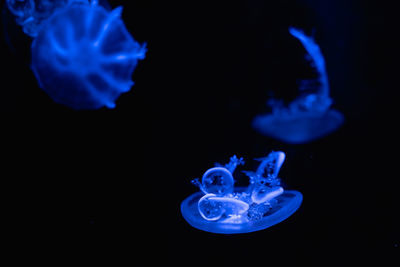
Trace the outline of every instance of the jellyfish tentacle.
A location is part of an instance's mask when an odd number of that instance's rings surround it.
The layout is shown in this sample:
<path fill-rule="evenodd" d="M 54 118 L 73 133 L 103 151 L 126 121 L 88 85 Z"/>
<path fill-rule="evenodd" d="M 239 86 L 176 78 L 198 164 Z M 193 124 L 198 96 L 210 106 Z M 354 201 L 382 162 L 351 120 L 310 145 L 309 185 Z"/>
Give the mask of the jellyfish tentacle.
<path fill-rule="evenodd" d="M 111 23 L 112 23 L 117 19 L 121 17 L 122 11 L 123 10 L 122 6 L 120 6 L 111 11 L 109 15 L 102 25 L 99 32 L 98 36 L 95 39 L 93 43 L 94 47 L 98 47 L 103 40 L 107 34 L 110 28 Z"/>

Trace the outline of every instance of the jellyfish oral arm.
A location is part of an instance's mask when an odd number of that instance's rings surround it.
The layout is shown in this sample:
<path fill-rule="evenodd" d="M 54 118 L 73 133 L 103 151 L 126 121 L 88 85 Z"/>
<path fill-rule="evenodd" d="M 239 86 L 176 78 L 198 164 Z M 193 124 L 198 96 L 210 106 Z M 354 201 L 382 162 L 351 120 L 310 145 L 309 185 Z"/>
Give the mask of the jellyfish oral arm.
<path fill-rule="evenodd" d="M 320 87 L 319 93 L 322 97 L 329 98 L 329 86 L 328 77 L 326 69 L 325 61 L 320 48 L 312 38 L 308 36 L 302 31 L 296 28 L 290 27 L 289 30 L 290 34 L 299 40 L 302 44 L 310 56 L 313 62 L 314 63 L 319 74 L 321 86 Z"/>
<path fill-rule="evenodd" d="M 269 175 L 270 172 L 272 177 L 277 177 L 281 167 L 285 159 L 285 153 L 279 151 L 277 152 L 272 152 L 265 158 L 260 159 L 258 160 L 262 161 L 257 169 L 256 174 L 262 176 L 266 171 Z M 265 169 L 268 168 L 268 170 Z"/>
<path fill-rule="evenodd" d="M 244 163 L 244 162 L 243 158 L 237 158 L 237 156 L 235 155 L 230 158 L 230 162 L 224 166 L 226 167 L 225 168 L 229 170 L 232 174 L 234 172 L 237 166 L 245 164 Z"/>
<path fill-rule="evenodd" d="M 199 178 L 196 178 L 192 180 L 191 183 L 196 186 L 199 187 L 200 190 L 205 194 L 207 194 L 207 191 L 206 190 L 201 183 L 200 184 Z"/>
<path fill-rule="evenodd" d="M 250 206 L 247 203 L 240 200 L 228 197 L 219 197 L 214 194 L 206 194 L 199 200 L 198 205 L 200 214 L 205 220 L 210 221 L 215 221 L 220 219 L 224 216 L 229 218 L 233 216 L 237 218 L 246 213 Z"/>
<path fill-rule="evenodd" d="M 260 186 L 262 187 L 256 187 L 255 190 L 253 190 L 251 197 L 251 198 L 253 202 L 258 204 L 263 203 L 268 203 L 268 202 L 282 194 L 284 191 L 284 189 L 282 187 L 278 186 L 270 188 L 269 188 L 265 186 Z"/>

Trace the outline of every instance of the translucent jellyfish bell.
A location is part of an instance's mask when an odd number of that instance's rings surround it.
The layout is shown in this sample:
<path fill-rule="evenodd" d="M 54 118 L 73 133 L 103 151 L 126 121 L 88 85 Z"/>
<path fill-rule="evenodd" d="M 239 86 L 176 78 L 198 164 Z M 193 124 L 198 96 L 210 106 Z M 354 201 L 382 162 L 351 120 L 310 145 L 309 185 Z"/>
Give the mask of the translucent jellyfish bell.
<path fill-rule="evenodd" d="M 323 137 L 339 128 L 342 124 L 344 120 L 344 116 L 338 111 L 331 108 L 332 100 L 329 95 L 329 88 L 328 77 L 325 65 L 325 60 L 319 47 L 312 38 L 308 36 L 302 31 L 294 28 L 289 29 L 290 34 L 296 38 L 301 42 L 308 54 L 312 65 L 318 73 L 318 80 L 303 80 L 300 88 L 301 94 L 287 106 L 283 106 L 282 102 L 275 100 L 268 101 L 272 109 L 271 114 L 257 116 L 253 121 L 253 127 L 262 134 L 272 137 L 287 143 L 299 144 L 308 142 Z"/>
<path fill-rule="evenodd" d="M 138 61 L 145 58 L 146 48 L 136 42 L 126 28 L 121 18 L 122 6 L 110 11 L 100 5 L 98 1 L 77 0 L 39 1 L 27 1 L 9 0 L 7 3 L 12 13 L 16 15 L 16 20 L 23 28 L 26 33 L 34 38 L 31 47 L 31 67 L 42 89 L 56 102 L 74 109 L 98 109 L 102 107 L 114 108 L 116 99 L 123 93 L 128 92 L 133 84 L 131 77 Z"/>
<path fill-rule="evenodd" d="M 216 194 L 207 192 L 207 189 L 197 179 L 193 180 L 194 184 L 200 187 L 201 192 L 195 193 L 184 200 L 181 204 L 181 212 L 185 220 L 192 226 L 201 230 L 215 233 L 228 234 L 235 234 L 251 232 L 265 229 L 284 220 L 294 213 L 300 207 L 302 200 L 302 193 L 295 191 L 285 191 L 280 185 L 280 180 L 277 176 L 280 168 L 283 163 L 285 156 L 283 152 L 271 152 L 267 157 L 260 159 L 261 162 L 256 172 L 248 171 L 244 172 L 250 177 L 250 185 L 247 187 L 232 188 L 232 190 L 220 191 Z M 224 166 L 227 171 L 231 165 L 233 170 L 237 166 L 239 161 L 243 165 L 243 160 L 233 156 L 230 163 Z"/>

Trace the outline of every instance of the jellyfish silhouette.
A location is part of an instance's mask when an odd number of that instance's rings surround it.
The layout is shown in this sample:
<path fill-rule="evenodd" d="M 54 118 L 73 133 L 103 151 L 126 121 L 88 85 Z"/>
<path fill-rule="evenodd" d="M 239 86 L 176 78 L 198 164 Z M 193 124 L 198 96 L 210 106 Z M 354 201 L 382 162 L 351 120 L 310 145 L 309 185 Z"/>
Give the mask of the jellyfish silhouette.
<path fill-rule="evenodd" d="M 272 113 L 269 114 L 256 116 L 253 121 L 253 127 L 259 132 L 265 135 L 282 141 L 287 143 L 296 144 L 306 143 L 319 138 L 326 136 L 340 127 L 344 120 L 344 116 L 338 111 L 331 108 L 332 100 L 329 95 L 329 86 L 328 77 L 325 65 L 325 60 L 319 47 L 312 38 L 304 34 L 304 32 L 295 28 L 289 28 L 289 33 L 301 42 L 308 54 L 311 62 L 311 66 L 314 67 L 318 75 L 318 80 L 303 80 L 299 88 L 301 92 L 300 96 L 293 100 L 288 106 L 284 106 L 281 101 L 272 99 L 268 103 L 272 109 Z"/>
<path fill-rule="evenodd" d="M 56 102 L 74 109 L 98 109 L 102 107 L 114 108 L 116 99 L 123 93 L 128 92 L 133 84 L 131 77 L 138 61 L 145 58 L 146 48 L 136 42 L 126 28 L 121 18 L 122 6 L 110 11 L 100 5 L 98 1 L 72 0 L 48 1 L 28 1 L 8 0 L 7 4 L 12 13 L 16 15 L 16 20 L 23 28 L 25 33 L 34 38 L 31 47 L 31 67 L 38 81 L 40 87 Z"/>
<path fill-rule="evenodd" d="M 244 164 L 243 159 L 233 156 L 228 164 L 224 166 L 219 165 L 206 171 L 203 176 L 201 181 L 197 179 L 192 180 L 192 183 L 199 187 L 201 191 L 193 194 L 184 200 L 181 204 L 181 212 L 183 217 L 192 227 L 209 232 L 223 234 L 235 234 L 252 232 L 262 230 L 281 222 L 289 217 L 300 207 L 302 200 L 302 194 L 297 191 L 291 191 L 284 190 L 277 175 L 285 159 L 285 154 L 279 151 L 277 152 L 271 152 L 267 157 L 260 159 L 261 163 L 255 172 L 247 171 L 245 173 L 250 179 L 249 187 L 240 187 L 234 188 L 233 172 L 238 165 Z"/>

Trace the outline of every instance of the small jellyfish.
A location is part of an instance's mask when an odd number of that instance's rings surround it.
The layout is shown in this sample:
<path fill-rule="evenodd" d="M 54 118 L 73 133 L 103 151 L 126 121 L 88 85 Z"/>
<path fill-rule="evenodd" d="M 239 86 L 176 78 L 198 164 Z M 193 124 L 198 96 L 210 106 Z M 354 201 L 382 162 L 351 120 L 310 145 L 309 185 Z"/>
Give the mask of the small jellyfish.
<path fill-rule="evenodd" d="M 204 231 L 223 234 L 235 234 L 252 232 L 265 229 L 282 221 L 289 217 L 300 207 L 302 200 L 302 196 L 301 192 L 284 190 L 280 185 L 280 180 L 278 174 L 286 155 L 282 152 L 271 152 L 267 157 L 260 159 L 261 163 L 255 172 L 250 171 L 243 172 L 251 179 L 248 187 L 233 187 L 233 172 L 238 165 L 244 164 L 243 159 L 233 156 L 228 164 L 223 167 L 216 167 L 225 169 L 223 178 L 229 176 L 229 183 L 218 183 L 211 187 L 207 187 L 208 183 L 201 182 L 197 179 L 191 181 L 200 188 L 201 192 L 195 193 L 184 200 L 181 204 L 181 212 L 183 217 L 191 226 Z M 208 172 L 212 172 L 216 168 L 212 168 L 202 175 L 208 177 Z M 227 173 L 232 174 L 228 176 Z"/>
<path fill-rule="evenodd" d="M 41 88 L 56 102 L 74 109 L 98 109 L 103 107 L 114 108 L 115 102 L 122 93 L 128 92 L 133 84 L 131 76 L 139 60 L 144 59 L 146 51 L 145 45 L 141 45 L 136 42 L 126 28 L 121 18 L 122 6 L 110 11 L 100 5 L 98 1 L 77 0 L 41 1 L 28 1 L 8 0 L 8 7 L 16 17 L 16 21 L 21 25 L 26 33 L 34 38 L 31 47 L 31 67 Z"/>
<path fill-rule="evenodd" d="M 303 80 L 299 88 L 302 94 L 286 106 L 280 101 L 272 99 L 268 103 L 272 109 L 272 113 L 255 117 L 253 121 L 253 127 L 262 134 L 272 137 L 287 143 L 296 144 L 306 143 L 319 138 L 326 136 L 340 127 L 344 120 L 344 116 L 338 111 L 331 108 L 332 100 L 329 95 L 329 86 L 328 77 L 325 65 L 325 60 L 319 47 L 312 38 L 308 36 L 302 31 L 295 28 L 289 28 L 289 33 L 301 42 L 308 54 L 312 66 L 316 71 L 318 75 L 318 80 Z"/>

